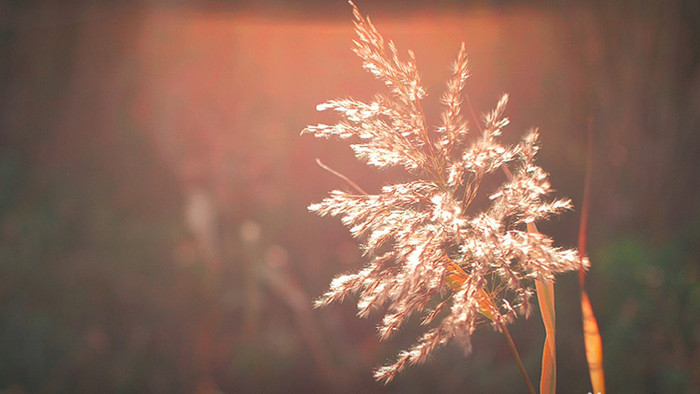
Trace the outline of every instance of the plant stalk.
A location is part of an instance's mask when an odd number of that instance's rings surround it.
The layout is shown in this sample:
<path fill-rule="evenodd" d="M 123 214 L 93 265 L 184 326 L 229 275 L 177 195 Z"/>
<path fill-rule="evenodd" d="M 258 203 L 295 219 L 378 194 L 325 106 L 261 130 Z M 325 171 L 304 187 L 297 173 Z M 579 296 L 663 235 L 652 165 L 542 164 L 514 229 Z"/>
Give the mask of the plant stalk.
<path fill-rule="evenodd" d="M 524 379 L 530 393 L 533 394 L 537 394 L 532 383 L 523 364 L 511 335 L 508 329 L 505 324 L 501 324 L 500 327 L 506 337 L 509 347 L 514 357 L 519 368 L 520 372 Z"/>

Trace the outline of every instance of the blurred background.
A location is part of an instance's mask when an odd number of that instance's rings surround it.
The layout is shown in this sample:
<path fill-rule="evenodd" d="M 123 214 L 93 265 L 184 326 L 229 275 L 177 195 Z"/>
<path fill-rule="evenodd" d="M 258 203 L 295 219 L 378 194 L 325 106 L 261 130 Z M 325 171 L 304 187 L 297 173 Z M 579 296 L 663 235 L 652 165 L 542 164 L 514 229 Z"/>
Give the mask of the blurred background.
<path fill-rule="evenodd" d="M 311 301 L 323 293 L 334 275 L 363 266 L 357 244 L 337 219 L 315 217 L 305 208 L 344 183 L 315 164 L 317 157 L 372 192 L 396 173 L 375 171 L 354 160 L 347 144 L 298 135 L 305 125 L 337 120 L 334 115 L 314 111 L 326 99 L 350 96 L 364 101 L 382 89 L 350 50 L 353 37 L 351 9 L 344 1 L 164 1 L 124 2 L 0 1 L 0 393 L 153 393 L 409 393 L 522 392 L 526 391 L 503 337 L 486 327 L 475 332 L 473 353 L 466 358 L 455 345 L 438 350 L 428 364 L 408 369 L 387 387 L 372 381 L 371 369 L 390 360 L 423 332 L 415 320 L 387 343 L 378 343 L 375 327 L 382 314 L 358 320 L 353 299 L 315 311 Z M 472 73 L 466 88 L 478 113 L 490 110 L 504 91 L 511 94 L 505 140 L 516 141 L 530 127 L 540 127 L 542 147 L 539 159 L 560 196 L 569 196 L 580 208 L 586 164 L 586 133 L 590 126 L 595 139 L 589 243 L 592 264 L 587 283 L 603 337 L 607 385 L 615 393 L 676 393 L 700 391 L 700 3 L 691 0 L 611 1 L 435 1 L 357 1 L 359 7 L 402 52 L 413 48 L 428 95 L 425 108 L 432 125 L 439 119 L 438 100 L 461 41 L 469 47 Z M 557 284 L 559 391 L 581 394 L 590 390 L 583 348 L 576 274 L 561 276 Z M 533 380 L 537 381 L 544 331 L 537 314 L 514 324 L 511 330 Z M 540 226 L 564 247 L 576 246 L 580 209 Z"/>

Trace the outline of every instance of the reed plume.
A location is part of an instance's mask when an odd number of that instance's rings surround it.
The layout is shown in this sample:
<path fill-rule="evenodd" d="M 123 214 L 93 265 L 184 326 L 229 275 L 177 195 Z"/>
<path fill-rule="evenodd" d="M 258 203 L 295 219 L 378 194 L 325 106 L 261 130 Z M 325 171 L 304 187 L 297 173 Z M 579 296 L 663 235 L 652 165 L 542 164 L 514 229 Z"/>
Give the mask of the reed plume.
<path fill-rule="evenodd" d="M 421 314 L 428 329 L 412 347 L 399 353 L 394 362 L 376 369 L 374 377 L 388 383 L 406 366 L 422 362 L 439 346 L 455 340 L 467 354 L 471 349 L 470 337 L 479 323 L 487 322 L 500 332 L 518 316 L 529 316 L 535 281 L 553 281 L 556 274 L 579 269 L 581 261 L 576 250 L 557 248 L 549 236 L 527 230 L 527 226 L 571 208 L 570 200 L 549 198 L 552 190 L 547 173 L 534 162 L 538 147 L 538 131 L 530 130 L 518 145 L 504 145 L 498 138 L 510 121 L 504 115 L 509 96 L 503 95 L 494 109 L 483 116 L 483 125 L 474 132 L 462 113 L 462 96 L 470 72 L 466 48 L 462 43 L 442 98 L 441 124 L 428 129 L 422 107 L 426 93 L 421 84 L 414 54 L 409 50 L 407 59 L 401 59 L 393 42 L 384 40 L 368 18 L 363 17 L 352 2 L 355 21 L 354 51 L 363 61 L 363 67 L 386 85 L 388 93 L 377 95 L 368 103 L 352 99 L 332 100 L 317 106 L 317 110 L 334 110 L 342 118 L 337 124 L 308 126 L 302 132 L 325 138 L 353 139 L 351 147 L 358 159 L 378 168 L 402 166 L 412 177 L 411 181 L 383 186 L 377 194 L 336 190 L 321 202 L 310 205 L 309 210 L 321 215 L 338 216 L 360 242 L 367 265 L 357 272 L 338 276 L 332 280 L 329 290 L 314 303 L 319 307 L 344 299 L 350 292 L 358 295 L 358 315 L 365 318 L 373 309 L 384 309 L 386 313 L 378 328 L 381 341 L 387 339 L 413 314 Z M 502 184 L 488 196 L 488 208 L 478 212 L 473 205 L 485 177 L 502 178 Z"/>

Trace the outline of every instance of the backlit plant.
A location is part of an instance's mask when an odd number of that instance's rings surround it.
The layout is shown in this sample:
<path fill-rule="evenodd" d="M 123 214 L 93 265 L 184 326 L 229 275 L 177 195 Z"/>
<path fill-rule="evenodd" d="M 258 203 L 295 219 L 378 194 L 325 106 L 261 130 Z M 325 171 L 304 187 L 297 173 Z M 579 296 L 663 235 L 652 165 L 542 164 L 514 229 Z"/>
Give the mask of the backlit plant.
<path fill-rule="evenodd" d="M 583 268 L 589 264 L 576 250 L 557 248 L 551 238 L 536 231 L 534 223 L 571 208 L 570 200 L 549 198 L 551 188 L 547 173 L 534 162 L 538 147 L 538 132 L 532 129 L 517 145 L 505 145 L 498 140 L 509 120 L 503 115 L 509 98 L 504 94 L 493 111 L 483 115 L 483 124 L 469 125 L 462 113 L 462 95 L 470 71 L 465 46 L 461 46 L 442 100 L 441 123 L 432 129 L 427 126 L 422 106 L 426 92 L 422 86 L 413 53 L 402 61 L 392 41 L 386 42 L 368 19 L 351 3 L 354 9 L 356 38 L 353 51 L 363 60 L 363 67 L 386 85 L 389 93 L 377 95 L 369 102 L 346 99 L 331 100 L 318 106 L 318 110 L 334 110 L 342 118 L 337 124 L 308 126 L 302 133 L 353 140 L 351 147 L 358 159 L 378 168 L 403 167 L 413 178 L 408 182 L 384 186 L 377 194 L 368 194 L 351 182 L 354 192 L 335 190 L 324 200 L 308 208 L 319 215 L 339 216 L 355 238 L 359 239 L 367 265 L 356 273 L 340 275 L 333 280 L 328 291 L 315 302 L 321 307 L 355 292 L 359 296 L 358 315 L 365 318 L 373 309 L 384 309 L 386 313 L 378 328 L 381 340 L 388 339 L 412 314 L 420 314 L 427 330 L 412 347 L 399 353 L 395 361 L 376 370 L 375 378 L 389 383 L 406 365 L 423 362 L 434 349 L 454 340 L 468 353 L 471 348 L 470 336 L 480 322 L 486 322 L 506 335 L 529 388 L 533 391 L 506 326 L 518 316 L 529 316 L 535 288 L 551 289 L 556 274 Z M 502 184 L 489 193 L 487 209 L 478 212 L 473 205 L 485 177 L 500 177 Z M 548 342 L 553 358 L 553 336 Z"/>

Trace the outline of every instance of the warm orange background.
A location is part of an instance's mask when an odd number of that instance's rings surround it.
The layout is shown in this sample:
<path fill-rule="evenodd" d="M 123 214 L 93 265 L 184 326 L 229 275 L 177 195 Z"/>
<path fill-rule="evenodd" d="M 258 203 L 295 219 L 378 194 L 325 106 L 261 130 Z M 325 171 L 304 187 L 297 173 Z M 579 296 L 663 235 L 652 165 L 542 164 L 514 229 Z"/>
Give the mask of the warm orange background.
<path fill-rule="evenodd" d="M 387 180 L 405 177 L 400 171 L 374 171 L 355 161 L 346 143 L 298 135 L 305 125 L 338 120 L 333 114 L 315 112 L 317 103 L 346 95 L 363 100 L 382 90 L 350 49 L 353 36 L 350 7 L 305 2 L 266 2 L 259 6 L 219 2 L 153 2 L 141 5 L 46 2 L 0 6 L 0 100 L 0 389 L 15 392 L 404 392 L 515 392 L 524 388 L 503 339 L 486 326 L 474 336 L 474 353 L 465 358 L 453 345 L 436 353 L 429 364 L 410 368 L 387 388 L 371 381 L 371 370 L 414 341 L 421 331 L 414 323 L 389 343 L 378 343 L 374 328 L 380 313 L 366 321 L 355 318 L 353 299 L 318 311 L 310 307 L 334 275 L 362 266 L 357 245 L 337 219 L 314 217 L 305 207 L 344 183 L 315 165 L 316 157 L 372 191 Z M 697 64 L 697 8 L 684 1 L 661 2 L 547 6 L 517 2 L 443 2 L 438 5 L 358 4 L 386 38 L 394 40 L 403 55 L 412 48 L 428 94 L 425 105 L 430 123 L 437 124 L 441 91 L 461 41 L 468 44 L 472 73 L 466 88 L 476 112 L 489 111 L 504 91 L 511 94 L 505 140 L 515 141 L 530 127 L 540 127 L 543 148 L 539 157 L 559 195 L 570 196 L 579 207 L 586 163 L 585 146 L 589 124 L 596 136 L 589 246 L 593 263 L 588 286 L 603 335 L 609 392 L 678 392 L 698 390 L 698 233 L 698 124 L 700 80 Z M 559 392 L 588 392 L 576 283 L 574 275 L 562 277 L 557 287 Z M 514 324 L 513 334 L 533 380 L 537 381 L 544 332 L 537 317 Z M 578 228 L 578 210 L 541 226 L 564 246 L 575 246 Z"/>

